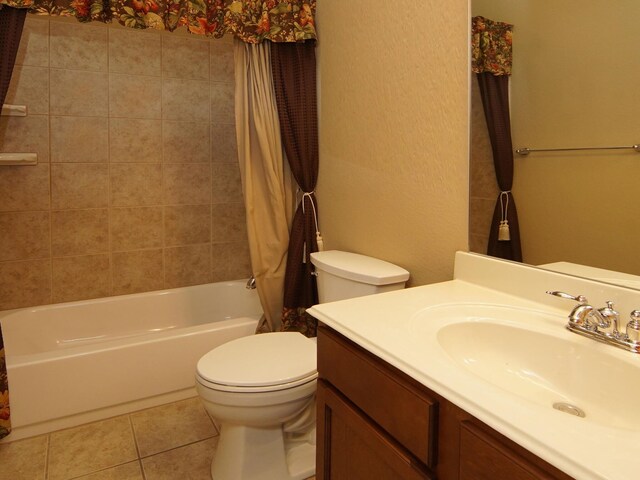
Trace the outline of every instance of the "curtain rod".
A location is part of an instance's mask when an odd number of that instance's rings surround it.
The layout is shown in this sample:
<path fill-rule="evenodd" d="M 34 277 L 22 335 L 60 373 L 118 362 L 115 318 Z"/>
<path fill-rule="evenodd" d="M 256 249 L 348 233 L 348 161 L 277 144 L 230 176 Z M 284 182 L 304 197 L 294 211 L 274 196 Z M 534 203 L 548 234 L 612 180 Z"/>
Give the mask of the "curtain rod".
<path fill-rule="evenodd" d="M 601 147 L 588 147 L 566 148 L 540 149 L 531 149 L 527 147 L 516 149 L 516 153 L 520 155 L 524 156 L 528 155 L 533 152 L 548 152 L 571 151 L 598 150 L 628 149 L 632 149 L 639 153 L 640 153 L 640 144 L 636 144 L 629 146 L 623 146 Z"/>

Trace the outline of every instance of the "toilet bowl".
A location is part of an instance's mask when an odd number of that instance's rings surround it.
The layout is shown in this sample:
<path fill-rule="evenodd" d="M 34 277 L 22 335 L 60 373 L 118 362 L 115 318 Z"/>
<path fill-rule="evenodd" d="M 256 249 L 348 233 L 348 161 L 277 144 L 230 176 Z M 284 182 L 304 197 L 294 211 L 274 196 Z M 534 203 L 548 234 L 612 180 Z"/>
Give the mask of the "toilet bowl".
<path fill-rule="evenodd" d="M 196 389 L 210 415 L 219 423 L 221 431 L 211 472 L 214 480 L 300 480 L 313 476 L 315 470 L 314 397 L 316 389 L 316 342 L 296 332 L 279 332 L 244 337 L 227 343 L 205 354 L 196 365 Z"/>
<path fill-rule="evenodd" d="M 216 348 L 204 355 L 196 366 L 196 388 L 206 409 L 219 425 L 220 435 L 211 468 L 212 480 L 302 480 L 315 475 L 315 395 L 317 378 L 316 361 L 316 341 L 295 332 L 276 332 L 240 338 Z M 326 302 L 403 288 L 409 276 L 407 271 L 387 262 L 347 252 L 329 251 L 312 253 L 312 261 L 316 268 L 320 302 Z"/>

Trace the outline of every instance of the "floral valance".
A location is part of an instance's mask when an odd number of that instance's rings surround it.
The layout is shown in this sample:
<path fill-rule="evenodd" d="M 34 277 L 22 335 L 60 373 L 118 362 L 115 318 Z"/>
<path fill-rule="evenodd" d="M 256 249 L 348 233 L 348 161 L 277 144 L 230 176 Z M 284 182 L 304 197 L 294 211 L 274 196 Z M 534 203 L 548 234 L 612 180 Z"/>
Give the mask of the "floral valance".
<path fill-rule="evenodd" d="M 171 31 L 182 26 L 187 27 L 191 33 L 219 38 L 228 33 L 248 43 L 259 43 L 265 39 L 275 42 L 295 42 L 317 38 L 314 23 L 316 0 L 102 0 L 0 0 L 0 5 L 6 5 L 17 8 L 28 8 L 31 13 L 43 15 L 72 16 L 83 22 L 95 21 L 108 22 L 115 20 L 127 27 L 142 29 L 150 28 Z"/>
<path fill-rule="evenodd" d="M 472 69 L 474 73 L 480 73 L 487 72 L 497 75 L 510 75 L 512 66 L 512 35 L 513 25 L 501 22 L 493 21 L 480 16 L 477 16 L 472 19 Z"/>

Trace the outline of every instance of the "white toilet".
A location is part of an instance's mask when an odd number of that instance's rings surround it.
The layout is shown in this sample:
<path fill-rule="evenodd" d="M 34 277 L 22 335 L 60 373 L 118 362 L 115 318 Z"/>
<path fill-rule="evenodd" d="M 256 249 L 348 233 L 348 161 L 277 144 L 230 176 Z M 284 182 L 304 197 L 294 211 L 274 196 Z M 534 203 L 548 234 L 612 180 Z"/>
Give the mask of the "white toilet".
<path fill-rule="evenodd" d="M 295 332 L 278 332 L 249 336 L 234 340 L 214 349 L 202 357 L 197 365 L 196 388 L 207 410 L 220 426 L 220 436 L 211 469 L 213 480 L 301 480 L 315 475 L 315 433 L 316 341 Z M 311 253 L 317 274 L 319 301 L 323 303 L 404 288 L 409 272 L 393 264 L 361 255 L 337 251 Z"/>

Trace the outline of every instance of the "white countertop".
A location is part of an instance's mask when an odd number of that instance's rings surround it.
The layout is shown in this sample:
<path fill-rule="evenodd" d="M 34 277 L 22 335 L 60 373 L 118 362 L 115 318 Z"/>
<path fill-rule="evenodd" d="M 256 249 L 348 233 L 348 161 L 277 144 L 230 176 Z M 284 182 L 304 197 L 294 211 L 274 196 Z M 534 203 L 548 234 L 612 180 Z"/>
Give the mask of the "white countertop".
<path fill-rule="evenodd" d="M 457 253 L 455 280 L 377 295 L 318 305 L 308 310 L 311 315 L 402 371 L 561 470 L 579 480 L 631 480 L 640 477 L 640 430 L 636 428 L 618 428 L 568 415 L 510 392 L 484 380 L 456 364 L 438 344 L 433 334 L 429 335 L 420 322 L 424 312 L 439 305 L 458 304 L 509 306 L 540 313 L 540 317 L 529 321 L 527 328 L 547 330 L 561 338 L 595 349 L 636 369 L 639 375 L 626 381 L 640 383 L 640 356 L 568 332 L 564 327 L 572 303 L 544 294 L 545 290 L 559 290 L 586 295 L 596 307 L 603 305 L 605 300 L 614 300 L 625 324 L 628 311 L 640 307 L 640 291 L 573 277 L 474 254 Z M 590 365 L 583 365 L 586 379 L 590 370 Z M 594 380 L 593 388 L 597 391 L 598 385 Z"/>

